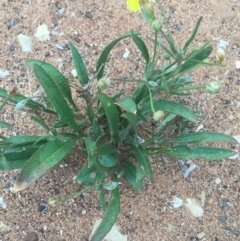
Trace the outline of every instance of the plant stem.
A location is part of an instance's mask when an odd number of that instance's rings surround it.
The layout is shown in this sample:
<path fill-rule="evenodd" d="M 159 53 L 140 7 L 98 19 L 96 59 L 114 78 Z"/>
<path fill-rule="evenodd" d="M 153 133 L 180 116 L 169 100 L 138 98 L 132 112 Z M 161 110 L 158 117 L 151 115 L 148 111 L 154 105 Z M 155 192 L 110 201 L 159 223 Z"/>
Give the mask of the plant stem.
<path fill-rule="evenodd" d="M 155 113 L 156 112 L 154 108 L 153 103 L 152 95 L 150 87 L 146 84 L 147 87 L 149 92 L 150 102 L 152 112 Z"/>
<path fill-rule="evenodd" d="M 183 89 L 179 88 L 178 91 L 192 90 L 205 88 L 206 85 L 204 84 L 200 85 L 187 88 L 181 88 Z"/>
<path fill-rule="evenodd" d="M 164 9 L 163 8 L 159 1 L 160 0 L 156 0 L 157 3 L 163 17 L 164 23 L 167 29 L 168 34 L 172 42 L 174 42 L 172 36 L 169 26 L 167 20 Z"/>
<path fill-rule="evenodd" d="M 157 63 L 156 57 L 157 51 L 157 47 L 158 35 L 158 31 L 155 31 L 154 47 L 154 50 L 152 62 L 152 71 L 154 69 L 155 65 L 156 61 Z"/>
<path fill-rule="evenodd" d="M 55 201 L 54 205 L 51 206 L 56 206 L 61 203 L 69 200 L 75 198 L 75 197 L 80 195 L 81 194 L 85 192 L 91 188 L 93 187 L 91 186 L 89 186 L 81 190 L 70 194 L 62 198 L 54 200 Z M 50 202 L 49 204 L 51 205 Z"/>

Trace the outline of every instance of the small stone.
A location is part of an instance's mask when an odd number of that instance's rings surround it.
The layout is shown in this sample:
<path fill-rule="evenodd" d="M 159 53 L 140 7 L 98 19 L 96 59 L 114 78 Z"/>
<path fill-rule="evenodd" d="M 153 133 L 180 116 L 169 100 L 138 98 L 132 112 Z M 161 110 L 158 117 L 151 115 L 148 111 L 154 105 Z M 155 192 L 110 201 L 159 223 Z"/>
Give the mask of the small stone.
<path fill-rule="evenodd" d="M 201 124 L 197 127 L 196 132 L 198 132 L 204 128 L 204 126 L 205 125 Z"/>
<path fill-rule="evenodd" d="M 199 239 L 201 239 L 206 235 L 205 232 L 201 232 L 199 233 L 198 233 L 196 237 Z"/>
<path fill-rule="evenodd" d="M 15 24 L 13 20 L 9 20 L 8 23 L 8 30 L 10 30 L 14 25 L 15 27 Z"/>
<path fill-rule="evenodd" d="M 78 77 L 76 69 L 72 69 L 74 70 L 71 70 L 71 73 L 74 78 L 77 78 Z"/>
<path fill-rule="evenodd" d="M 62 45 L 58 44 L 55 45 L 57 49 L 64 50 L 64 47 Z"/>
<path fill-rule="evenodd" d="M 39 206 L 38 211 L 42 213 L 44 213 L 47 209 L 47 205 L 43 203 L 42 202 Z"/>
<path fill-rule="evenodd" d="M 100 205 L 96 205 L 98 206 L 95 206 L 96 210 L 100 211 L 101 210 L 101 206 Z"/>
<path fill-rule="evenodd" d="M 215 182 L 217 185 L 221 183 L 221 179 L 220 178 L 216 178 L 218 179 L 215 179 Z"/>
<path fill-rule="evenodd" d="M 0 70 L 0 78 L 4 78 L 10 75 L 9 71 L 5 70 L 7 71 L 4 71 Z"/>
<path fill-rule="evenodd" d="M 189 160 L 185 163 L 186 164 L 182 166 L 182 171 L 184 178 L 189 178 L 187 177 L 194 176 L 198 171 L 199 173 L 200 167 L 192 161 L 190 160 Z"/>
<path fill-rule="evenodd" d="M 125 53 L 123 54 L 123 58 L 128 58 L 128 57 L 130 53 L 131 52 L 127 49 L 125 49 Z"/>
<path fill-rule="evenodd" d="M 34 35 L 38 40 L 39 41 L 41 42 L 50 40 L 50 31 L 49 33 L 47 25 L 43 24 L 41 25 L 39 25 L 39 26 L 35 35 Z"/>
<path fill-rule="evenodd" d="M 11 52 L 14 52 L 15 50 L 15 45 L 13 44 L 11 44 L 9 48 L 10 53 Z"/>
<path fill-rule="evenodd" d="M 11 227 L 7 225 L 2 222 L 0 222 L 0 233 L 5 233 L 11 230 Z"/>
<path fill-rule="evenodd" d="M 29 37 L 22 34 L 19 34 L 17 37 L 20 44 L 22 48 L 22 51 L 25 52 L 32 52 L 32 39 Z"/>
<path fill-rule="evenodd" d="M 92 12 L 86 12 L 85 15 L 86 18 L 92 18 L 93 17 L 91 13 Z"/>
<path fill-rule="evenodd" d="M 65 10 L 65 8 L 60 8 L 58 11 L 59 14 L 63 14 Z"/>
<path fill-rule="evenodd" d="M 199 217 L 203 216 L 204 213 L 202 208 L 197 202 L 195 199 L 187 198 L 187 203 L 184 205 L 187 207 L 194 217 Z"/>
<path fill-rule="evenodd" d="M 6 210 L 7 204 L 6 206 L 6 202 L 4 202 L 3 197 L 0 197 L 0 204 L 4 210 L 5 208 Z"/>
<path fill-rule="evenodd" d="M 179 23 L 176 27 L 178 31 L 181 31 L 183 28 L 184 27 L 180 24 Z"/>
<path fill-rule="evenodd" d="M 240 61 L 236 61 L 236 68 L 239 69 L 240 69 Z"/>
<path fill-rule="evenodd" d="M 24 241 L 38 241 L 39 239 L 38 240 L 38 235 L 34 232 L 29 233 L 31 234 L 27 234 L 23 240 Z"/>
<path fill-rule="evenodd" d="M 178 166 L 181 167 L 185 165 L 185 162 L 182 160 L 178 160 Z"/>
<path fill-rule="evenodd" d="M 219 221 L 223 223 L 226 223 L 227 222 L 227 218 L 224 216 L 219 216 L 217 217 L 218 221 Z"/>
<path fill-rule="evenodd" d="M 231 160 L 235 160 L 238 159 L 239 155 L 240 154 L 237 154 L 228 158 Z"/>
<path fill-rule="evenodd" d="M 240 236 L 240 231 L 234 230 L 233 229 L 232 234 L 239 236 Z"/>
<path fill-rule="evenodd" d="M 174 197 L 173 202 L 172 200 L 173 206 L 174 208 L 178 208 L 182 206 L 183 202 L 183 200 L 177 197 Z"/>
<path fill-rule="evenodd" d="M 82 214 L 85 215 L 86 214 L 86 210 L 82 210 Z"/>
<path fill-rule="evenodd" d="M 224 202 L 223 204 L 222 202 L 221 209 L 224 209 L 230 206 L 230 203 L 228 202 Z"/>

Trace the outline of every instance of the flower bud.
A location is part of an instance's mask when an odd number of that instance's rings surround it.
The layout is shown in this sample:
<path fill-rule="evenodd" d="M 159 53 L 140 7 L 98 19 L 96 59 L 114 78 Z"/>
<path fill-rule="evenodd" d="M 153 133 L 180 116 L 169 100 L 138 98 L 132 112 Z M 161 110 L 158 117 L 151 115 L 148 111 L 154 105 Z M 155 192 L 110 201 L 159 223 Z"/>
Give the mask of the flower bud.
<path fill-rule="evenodd" d="M 214 94 L 216 94 L 220 92 L 221 86 L 217 81 L 213 80 L 211 81 L 207 84 L 206 84 L 205 88 L 207 93 Z"/>
<path fill-rule="evenodd" d="M 162 27 L 162 23 L 159 19 L 155 19 L 152 23 L 152 29 L 156 32 L 160 31 Z"/>
<path fill-rule="evenodd" d="M 105 78 L 101 78 L 98 82 L 98 86 L 100 90 L 104 90 L 110 87 L 111 83 L 111 80 L 109 78 L 103 77 Z"/>
<path fill-rule="evenodd" d="M 155 112 L 154 112 L 153 116 L 153 120 L 157 122 L 157 121 L 161 121 L 164 117 L 164 112 L 160 110 Z"/>
<path fill-rule="evenodd" d="M 57 200 L 53 198 L 49 198 L 48 203 L 50 205 L 53 207 L 56 207 L 58 205 L 58 201 Z"/>

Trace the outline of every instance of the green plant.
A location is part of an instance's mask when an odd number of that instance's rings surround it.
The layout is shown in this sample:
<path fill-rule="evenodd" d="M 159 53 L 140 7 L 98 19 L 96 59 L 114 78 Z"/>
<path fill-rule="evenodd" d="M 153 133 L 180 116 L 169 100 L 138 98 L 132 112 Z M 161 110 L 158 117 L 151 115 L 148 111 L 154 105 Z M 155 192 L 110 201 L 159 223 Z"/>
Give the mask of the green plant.
<path fill-rule="evenodd" d="M 14 103 L 18 109 L 27 108 L 36 111 L 36 115 L 31 116 L 32 120 L 44 128 L 48 132 L 38 136 L 13 136 L 9 137 L 1 136 L 0 146 L 1 150 L 0 163 L 0 170 L 23 169 L 15 182 L 14 192 L 26 189 L 47 171 L 61 161 L 74 147 L 79 140 L 85 141 L 85 149 L 81 154 L 85 155 L 87 162 L 78 173 L 76 180 L 85 187 L 80 191 L 58 200 L 52 198 L 48 201 L 53 206 L 75 197 L 91 188 L 96 188 L 102 207 L 106 214 L 92 239 L 94 241 L 101 240 L 110 230 L 117 218 L 120 208 L 120 196 L 118 182 L 124 176 L 134 189 L 140 190 L 143 185 L 144 178 L 152 179 L 152 171 L 148 156 L 156 154 L 168 155 L 179 158 L 202 158 L 213 160 L 229 157 L 235 154 L 232 150 L 207 146 L 204 143 L 212 143 L 217 141 L 236 142 L 234 138 L 223 134 L 204 132 L 197 133 L 191 132 L 191 123 L 195 123 L 200 116 L 177 101 L 197 89 L 205 89 L 211 93 L 219 92 L 219 87 L 216 82 L 195 86 L 191 76 L 189 72 L 201 66 L 221 65 L 205 61 L 213 51 L 209 41 L 198 48 L 189 51 L 189 47 L 195 37 L 202 18 L 199 19 L 190 37 L 182 48 L 177 48 L 170 31 L 165 33 L 162 28 L 162 24 L 169 30 L 162 11 L 163 21 L 156 21 L 151 8 L 142 9 L 142 14 L 152 25 L 155 37 L 152 41 L 154 45 L 153 55 L 151 57 L 146 45 L 137 32 L 132 31 L 124 34 L 113 41 L 104 48 L 97 62 L 96 71 L 96 76 L 90 78 L 82 58 L 75 46 L 71 42 L 69 45 L 80 84 L 80 94 L 78 98 L 85 100 L 85 106 L 86 114 L 79 110 L 73 99 L 68 79 L 57 70 L 53 65 L 37 60 L 26 60 L 26 65 L 34 71 L 37 79 L 45 91 L 39 102 L 19 94 L 14 90 L 8 93 L 5 89 L 0 89 L 0 95 L 3 100 L 0 109 L 9 102 Z M 126 38 L 131 38 L 141 52 L 146 64 L 143 75 L 141 79 L 130 78 L 136 83 L 136 88 L 130 96 L 124 96 L 123 92 L 114 93 L 114 96 L 103 93 L 115 80 L 104 77 L 104 71 L 109 54 L 117 43 Z M 153 117 L 155 124 L 149 134 L 144 140 L 140 138 L 143 124 L 149 125 L 149 120 Z M 56 121 L 49 125 L 37 114 L 44 112 L 57 117 Z M 107 206 L 105 190 L 111 190 L 111 196 Z M 10 128 L 11 124 L 1 121 L 0 126 L 4 128 Z M 174 126 L 176 136 L 170 136 L 168 130 Z M 122 150 L 127 151 L 127 155 L 122 155 Z M 173 95 L 178 97 L 173 101 Z M 93 82 L 96 77 L 97 85 Z"/>

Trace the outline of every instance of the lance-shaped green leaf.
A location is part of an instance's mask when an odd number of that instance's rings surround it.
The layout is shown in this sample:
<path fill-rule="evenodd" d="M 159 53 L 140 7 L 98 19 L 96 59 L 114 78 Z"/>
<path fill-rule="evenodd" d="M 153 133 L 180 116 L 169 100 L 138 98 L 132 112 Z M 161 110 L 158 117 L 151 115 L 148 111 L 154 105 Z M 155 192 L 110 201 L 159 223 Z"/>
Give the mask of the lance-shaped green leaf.
<path fill-rule="evenodd" d="M 127 32 L 114 40 L 105 47 L 101 53 L 101 54 L 97 62 L 96 70 L 97 74 L 97 79 L 100 80 L 103 76 L 103 74 L 106 62 L 109 54 L 113 47 L 121 40 L 125 38 L 130 37 L 132 36 L 132 32 Z"/>
<path fill-rule="evenodd" d="M 8 128 L 8 129 L 12 128 L 12 125 L 4 121 L 0 121 L 0 128 Z"/>
<path fill-rule="evenodd" d="M 143 82 L 142 81 L 134 91 L 132 95 L 132 98 L 135 102 L 137 104 L 142 101 L 145 97 L 147 93 L 148 95 L 148 89 L 145 83 Z"/>
<path fill-rule="evenodd" d="M 5 149 L 4 151 L 4 155 L 6 159 L 6 161 L 25 161 L 29 159 L 44 143 L 45 145 L 45 142 L 34 145 L 22 146 L 11 146 Z"/>
<path fill-rule="evenodd" d="M 202 66 L 207 66 L 207 64 L 203 62 L 201 62 L 208 58 L 212 51 L 212 47 L 210 46 L 208 46 L 203 48 L 203 47 L 193 50 L 182 65 L 180 67 L 179 73 L 180 71 L 182 75 L 190 71 L 191 71 L 196 68 Z"/>
<path fill-rule="evenodd" d="M 107 209 L 106 213 L 100 224 L 93 235 L 93 236 L 91 239 L 91 241 L 101 241 L 107 234 L 109 232 L 116 221 L 117 219 L 117 217 L 120 211 L 120 196 L 118 187 L 117 186 L 112 192 L 111 196 Z M 117 182 L 117 178 L 114 179 L 116 180 L 113 180 Z"/>
<path fill-rule="evenodd" d="M 230 136 L 224 134 L 211 132 L 202 132 L 198 133 L 194 133 L 182 134 L 176 137 L 168 139 L 165 139 L 165 142 L 169 143 L 184 144 L 192 144 L 201 143 L 220 142 L 228 142 L 237 143 L 237 140 Z"/>
<path fill-rule="evenodd" d="M 145 172 L 149 180 L 153 179 L 152 178 L 152 169 L 148 158 L 145 151 L 142 147 L 138 146 L 139 147 L 133 146 L 131 146 L 132 151 L 133 151 L 132 155 L 136 160 L 137 162 L 137 166 Z M 139 181 L 142 178 L 138 178 Z"/>
<path fill-rule="evenodd" d="M 32 120 L 38 124 L 43 128 L 47 130 L 48 132 L 50 129 L 44 120 L 36 116 L 31 116 L 31 120 Z"/>
<path fill-rule="evenodd" d="M 94 121 L 95 116 L 92 106 L 88 104 L 86 108 L 87 113 L 90 123 L 93 124 L 93 119 Z"/>
<path fill-rule="evenodd" d="M 111 98 L 110 98 L 106 95 L 102 93 L 98 93 L 97 96 L 103 107 L 107 118 L 108 126 L 110 134 L 110 135 L 112 138 L 116 137 L 117 134 L 119 129 L 119 114 L 117 109 L 114 103 Z"/>
<path fill-rule="evenodd" d="M 51 64 L 38 60 L 32 59 L 26 61 L 26 65 L 33 70 L 33 66 L 37 64 L 38 65 L 42 67 L 47 74 L 48 72 L 48 74 L 56 84 L 63 95 L 69 102 L 73 107 L 77 107 L 76 106 L 72 98 L 70 86 L 67 78 L 56 68 Z"/>
<path fill-rule="evenodd" d="M 106 200 L 105 190 L 103 189 L 102 189 L 99 196 L 100 201 L 101 205 L 103 211 L 106 212 L 107 209 Z"/>
<path fill-rule="evenodd" d="M 76 131 L 80 136 L 84 136 L 84 135 L 77 124 L 74 119 L 73 112 L 73 111 L 68 105 L 66 101 L 58 87 L 55 82 L 42 67 L 38 65 L 34 65 L 34 71 L 37 78 L 40 83 L 44 89 L 49 99 L 56 111 L 59 116 L 60 116 L 61 120 L 65 122 L 68 126 Z"/>
<path fill-rule="evenodd" d="M 95 154 L 95 155 L 99 156 L 100 155 L 106 155 L 116 151 L 117 150 L 113 147 L 112 143 L 108 142 L 106 143 L 105 143 L 102 145 L 97 147 L 94 152 Z"/>
<path fill-rule="evenodd" d="M 142 54 L 147 64 L 149 61 L 149 55 L 148 50 L 143 40 L 137 35 L 132 31 L 131 34 L 132 32 L 132 38 L 134 42 L 138 47 Z"/>
<path fill-rule="evenodd" d="M 190 45 L 194 39 L 198 31 L 199 26 L 202 20 L 202 17 L 200 17 L 197 22 L 195 27 L 190 37 L 185 44 L 183 48 L 184 52 L 186 53 L 187 50 Z"/>
<path fill-rule="evenodd" d="M 92 140 L 94 139 L 88 138 L 84 138 L 87 151 L 88 155 L 88 167 L 92 166 L 91 165 L 97 161 L 97 156 L 94 151 L 95 151 L 96 147 L 96 141 Z"/>
<path fill-rule="evenodd" d="M 220 148 L 212 147 L 202 147 L 190 148 L 189 146 L 185 145 L 181 145 L 177 146 L 173 146 L 172 148 L 150 148 L 146 150 L 149 155 L 156 154 L 160 153 L 179 158 L 193 158 L 191 159 L 198 158 L 202 158 L 210 160 L 216 160 L 233 156 L 237 153 L 229 149 Z"/>
<path fill-rule="evenodd" d="M 7 171 L 19 169 L 22 169 L 25 164 L 27 160 L 13 161 L 7 161 L 5 157 L 1 155 L 0 158 L 0 170 L 5 171 L 3 170 Z"/>
<path fill-rule="evenodd" d="M 46 136 L 39 136 L 28 135 L 24 136 L 12 136 L 8 138 L 3 141 L 0 142 L 0 146 L 6 145 L 15 146 L 23 146 L 31 144 L 38 143 L 40 141 L 45 141 L 49 138 Z"/>
<path fill-rule="evenodd" d="M 95 139 L 97 139 L 102 136 L 103 136 L 103 131 L 100 125 L 95 118 L 92 123 L 92 133 Z"/>
<path fill-rule="evenodd" d="M 137 110 L 135 101 L 133 99 L 129 98 L 125 98 L 121 99 L 114 103 L 123 109 L 124 110 L 131 113 L 136 114 Z"/>
<path fill-rule="evenodd" d="M 27 102 L 25 106 L 34 110 L 41 111 L 52 114 L 57 114 L 52 110 L 46 109 L 43 105 L 38 103 L 39 102 L 33 101 L 34 100 L 28 98 L 23 95 L 16 93 L 8 99 L 11 102 L 15 104 L 16 104 L 22 101 L 26 100 Z M 8 98 L 8 92 L 4 89 L 0 88 L 0 97 L 4 98 L 4 99 Z"/>
<path fill-rule="evenodd" d="M 122 164 L 123 163 L 125 167 L 125 169 L 124 174 L 129 183 L 133 186 L 133 188 L 137 190 L 137 191 L 141 189 L 143 185 L 143 179 L 140 179 L 138 182 L 136 174 L 137 173 L 136 168 L 131 162 L 127 160 L 123 160 Z"/>
<path fill-rule="evenodd" d="M 14 187 L 14 192 L 17 192 L 25 189 L 28 187 L 47 171 L 55 165 L 65 157 L 74 146 L 75 140 L 76 139 L 69 139 L 68 141 L 64 142 L 61 141 L 57 139 L 52 139 L 47 143 L 37 150 L 32 156 L 26 163 L 17 179 L 15 184 Z"/>
<path fill-rule="evenodd" d="M 136 134 L 137 130 L 138 118 L 135 114 L 128 112 L 124 113 L 123 112 L 122 117 L 124 117 L 126 119 L 127 119 L 134 131 Z"/>
<path fill-rule="evenodd" d="M 69 43 L 69 45 L 73 59 L 74 65 L 77 72 L 78 77 L 81 84 L 84 85 L 88 84 L 90 81 L 87 71 L 86 67 L 82 58 L 80 54 L 76 48 L 72 43 Z"/>
<path fill-rule="evenodd" d="M 160 110 L 172 113 L 183 117 L 193 122 L 196 122 L 196 116 L 190 109 L 183 106 L 174 102 L 162 99 L 158 99 L 153 101 L 153 105 L 156 111 Z M 145 114 L 153 111 L 151 109 L 150 101 L 148 101 L 143 104 L 143 105 L 140 112 L 143 114 Z"/>

